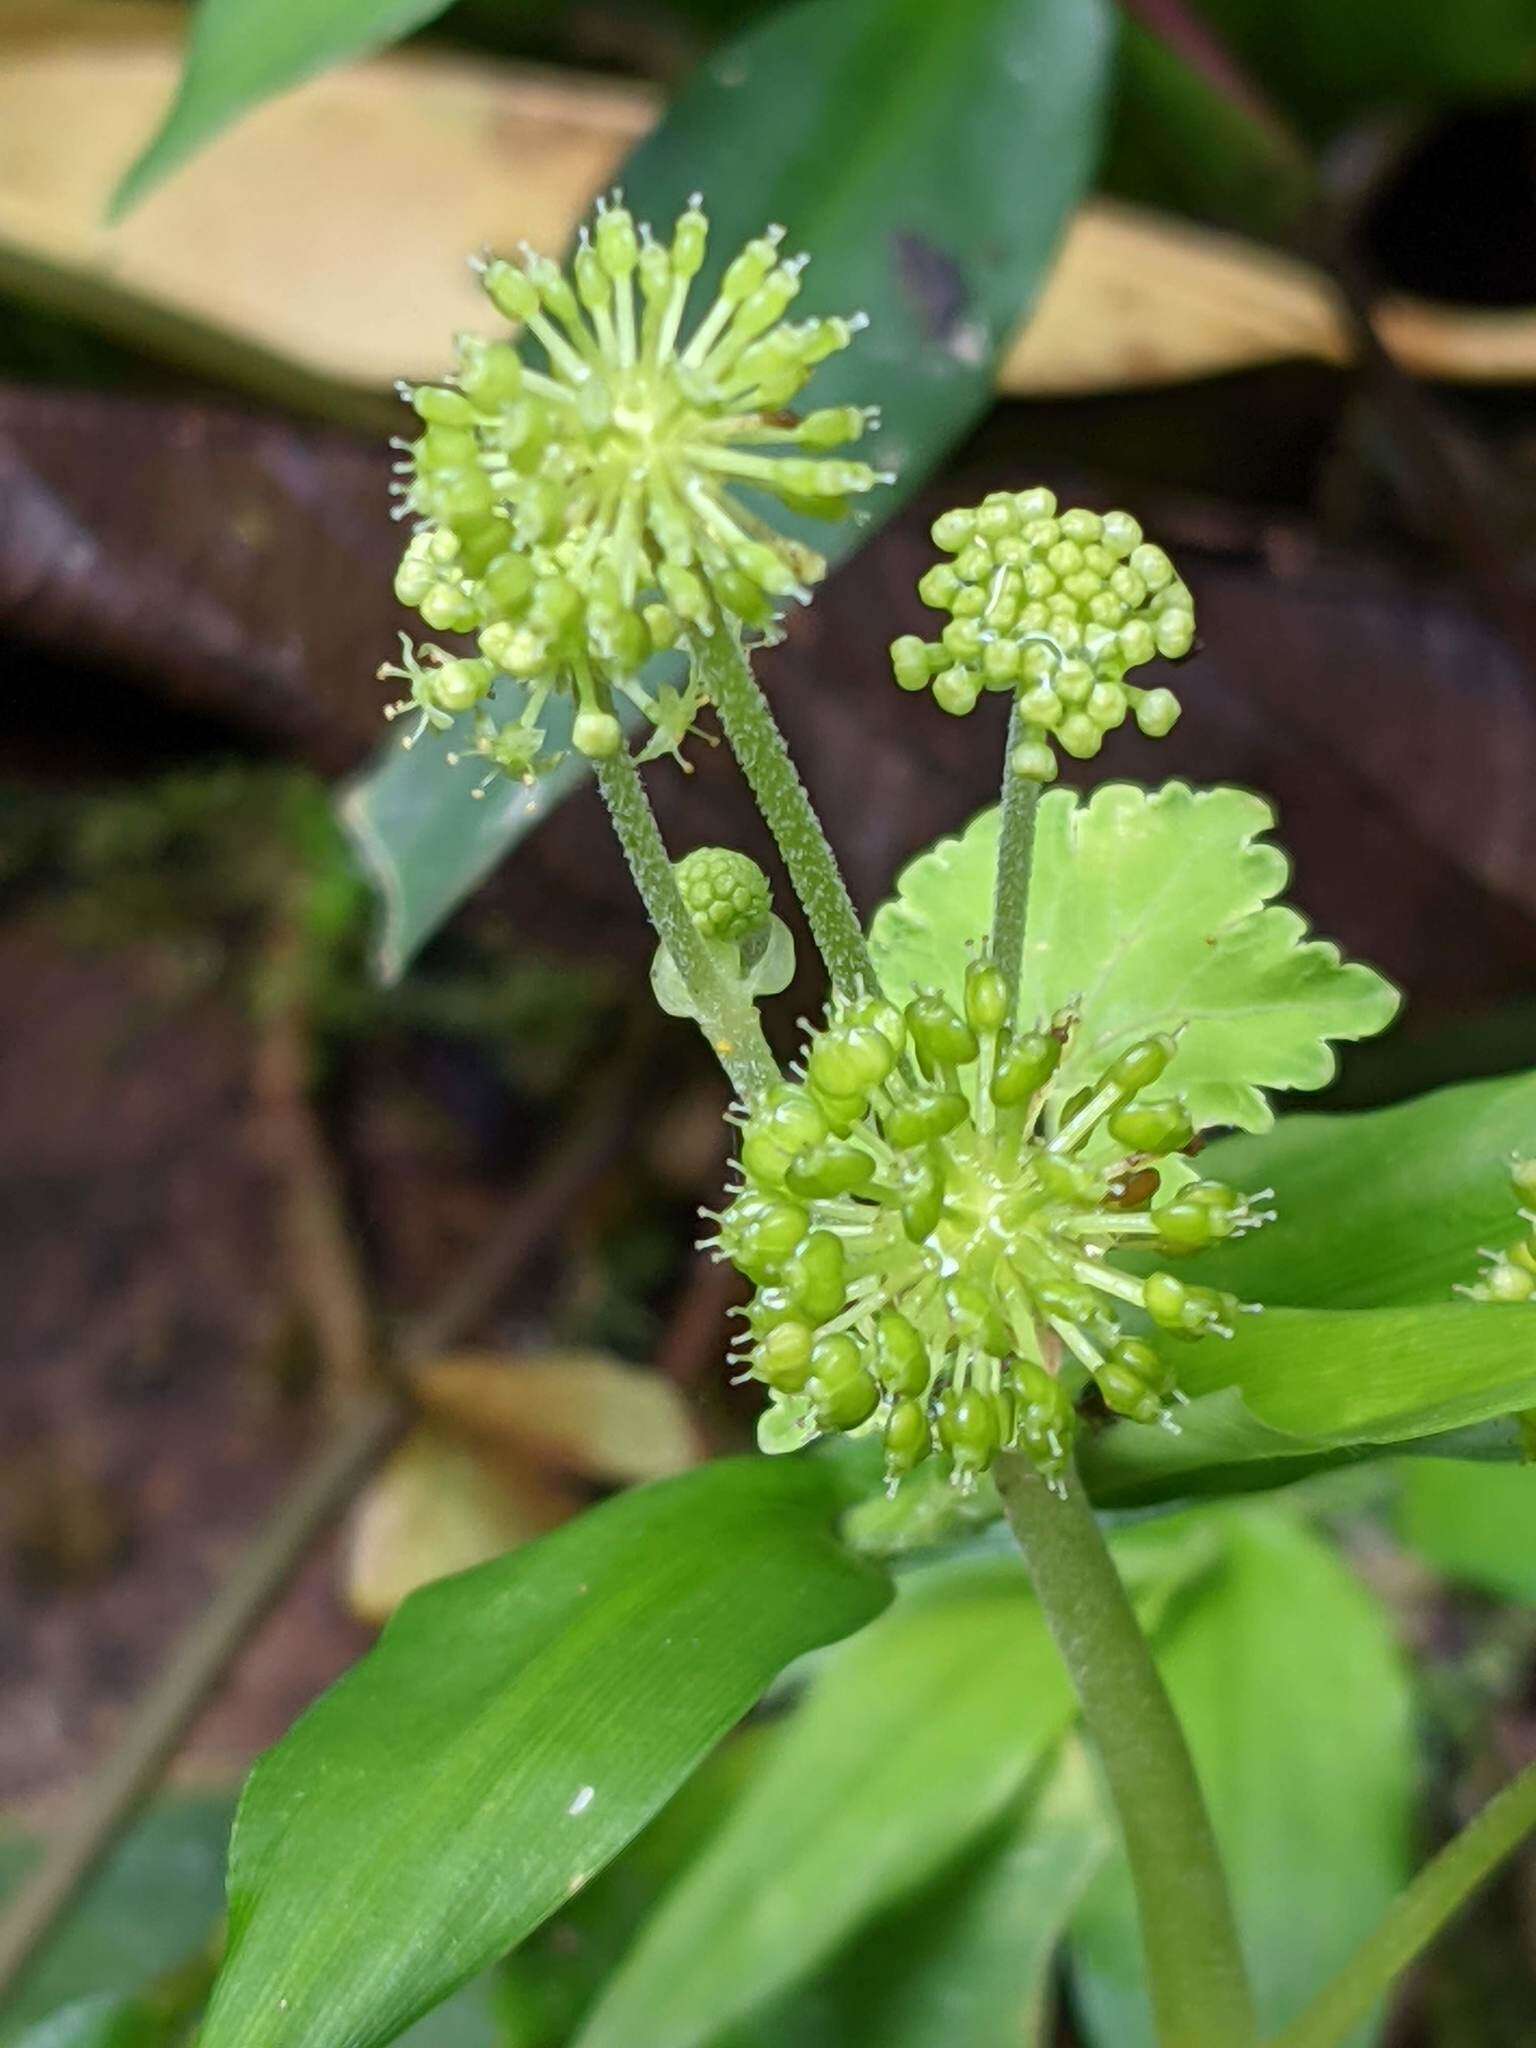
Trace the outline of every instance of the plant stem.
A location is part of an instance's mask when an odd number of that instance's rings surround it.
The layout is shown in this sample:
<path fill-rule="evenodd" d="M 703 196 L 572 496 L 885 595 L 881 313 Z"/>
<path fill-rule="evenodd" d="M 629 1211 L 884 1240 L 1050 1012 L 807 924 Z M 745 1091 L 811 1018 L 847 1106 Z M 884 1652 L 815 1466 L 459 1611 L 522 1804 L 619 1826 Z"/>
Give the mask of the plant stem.
<path fill-rule="evenodd" d="M 1055 1497 L 1027 1459 L 1015 1454 L 1000 1458 L 994 1470 L 1010 1526 L 1026 1560 L 1036 1592 L 1077 1691 L 1085 1727 L 1096 1747 L 1117 1812 L 1138 1901 L 1143 1947 L 1160 2048 L 1256 2048 L 1257 2022 L 1221 1860 L 1188 1749 L 1146 1641 L 1075 1470 L 1068 1472 L 1066 1499 Z"/>
<path fill-rule="evenodd" d="M 1346 1965 L 1296 2021 L 1275 2037 L 1273 2048 L 1337 2048 L 1366 2017 L 1399 1974 L 1434 1939 L 1472 1893 L 1536 1826 L 1536 1764 L 1531 1765 L 1483 1807 L 1476 1817 L 1425 1866 Z"/>
<path fill-rule="evenodd" d="M 744 991 L 731 988 L 720 975 L 685 906 L 635 759 L 623 751 L 597 764 L 597 780 L 627 862 L 656 934 L 680 973 L 700 1025 L 744 1103 L 780 1079 L 778 1067 L 766 1043 L 755 1003 Z"/>
<path fill-rule="evenodd" d="M 834 856 L 772 712 L 730 627 L 718 619 L 712 634 L 695 638 L 692 651 L 698 674 L 717 711 L 724 732 L 776 842 L 835 990 L 848 996 L 877 990 L 878 984 L 861 925 Z"/>
<path fill-rule="evenodd" d="M 1008 729 L 1002 782 L 1000 834 L 996 874 L 991 944 L 993 962 L 1003 975 L 1008 986 L 1010 1019 L 1016 1010 L 1019 995 L 1040 784 L 1014 773 L 1010 764 L 1015 746 L 1025 737 L 1026 728 L 1015 696 Z"/>

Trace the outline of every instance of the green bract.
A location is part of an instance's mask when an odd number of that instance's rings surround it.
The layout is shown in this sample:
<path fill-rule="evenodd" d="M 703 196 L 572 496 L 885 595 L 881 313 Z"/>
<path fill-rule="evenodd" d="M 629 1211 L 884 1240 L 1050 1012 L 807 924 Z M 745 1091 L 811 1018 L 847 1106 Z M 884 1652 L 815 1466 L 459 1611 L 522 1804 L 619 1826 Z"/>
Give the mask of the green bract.
<path fill-rule="evenodd" d="M 1261 837 L 1275 823 L 1271 806 L 1249 792 L 1228 788 L 1195 791 L 1177 781 L 1151 793 L 1123 784 L 1103 785 L 1085 800 L 1064 789 L 1040 799 L 1023 966 L 1025 1007 L 1043 1016 L 1070 1005 L 1081 1021 L 1063 1065 L 1077 1085 L 1085 1085 L 1124 1045 L 1155 1032 L 1179 1032 L 1167 1083 L 1186 1097 L 1196 1129 L 1220 1124 L 1261 1132 L 1274 1121 L 1263 1090 L 1321 1088 L 1336 1070 L 1329 1041 L 1365 1038 L 1385 1028 L 1397 1010 L 1397 994 L 1374 970 L 1342 960 L 1332 943 L 1311 938 L 1298 912 L 1272 901 L 1289 877 L 1285 855 Z M 934 983 L 954 1002 L 961 997 L 968 948 L 984 944 L 992 917 L 998 826 L 994 810 L 912 862 L 871 926 L 871 952 L 889 995 L 900 1003 L 917 987 Z"/>
<path fill-rule="evenodd" d="M 1125 511 L 1058 510 L 1054 493 L 1039 486 L 1019 493 L 992 492 L 979 507 L 946 512 L 932 526 L 934 543 L 955 557 L 928 570 L 918 587 L 924 603 L 951 616 L 935 643 L 904 635 L 890 649 L 896 681 L 907 690 L 931 688 L 937 704 L 955 716 L 971 712 L 983 691 L 1013 692 L 1023 731 L 1010 756 L 1011 771 L 1028 780 L 1048 783 L 1058 772 L 1051 742 L 1078 760 L 1095 757 L 1105 736 L 1132 714 L 1144 735 L 1160 738 L 1174 725 L 1181 707 L 1167 688 L 1142 688 L 1126 682 L 1127 672 L 1160 656 L 1176 660 L 1189 652 L 1194 640 L 1193 600 L 1163 550 L 1144 541 L 1139 523 Z"/>
<path fill-rule="evenodd" d="M 677 752 L 703 700 L 695 689 L 654 694 L 639 679 L 646 662 L 690 632 L 767 627 L 778 601 L 805 597 L 826 566 L 815 551 L 783 536 L 735 495 L 742 486 L 808 515 L 834 520 L 883 477 L 867 464 L 832 453 L 864 433 L 872 415 L 849 404 L 800 415 L 788 410 L 819 362 L 848 344 L 860 322 L 835 317 L 788 323 L 804 259 L 781 259 L 778 227 L 750 242 L 726 269 L 717 297 L 691 332 L 684 333 L 690 287 L 704 261 L 708 221 L 695 198 L 663 243 L 618 204 L 601 205 L 567 272 L 533 253 L 479 267 L 491 303 L 538 344 L 537 363 L 510 342 L 461 335 L 454 378 L 406 391 L 423 430 L 403 451 L 400 509 L 418 522 L 396 580 L 396 593 L 436 631 L 475 635 L 482 660 L 412 668 L 410 699 L 431 726 L 476 709 L 474 751 L 512 775 L 531 778 L 547 766 L 538 719 L 552 692 L 574 700 L 574 748 L 601 760 L 623 744 L 614 695 L 630 700 L 655 729 L 646 753 Z M 492 691 L 521 698 L 515 724 L 497 718 L 486 705 Z M 475 689 L 455 672 L 474 669 Z"/>

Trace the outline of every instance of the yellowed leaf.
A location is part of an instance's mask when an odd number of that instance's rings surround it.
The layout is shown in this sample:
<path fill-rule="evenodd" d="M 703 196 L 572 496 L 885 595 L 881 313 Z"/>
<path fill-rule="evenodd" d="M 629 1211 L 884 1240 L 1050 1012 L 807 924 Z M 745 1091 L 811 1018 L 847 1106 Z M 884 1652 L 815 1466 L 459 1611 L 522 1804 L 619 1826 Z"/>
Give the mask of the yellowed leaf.
<path fill-rule="evenodd" d="M 397 376 L 436 372 L 454 329 L 485 317 L 462 257 L 484 245 L 561 247 L 581 212 L 660 111 L 653 89 L 410 49 L 325 75 L 241 120 L 113 230 L 103 224 L 114 181 L 158 120 L 179 70 L 184 15 L 150 0 L 13 0 L 0 6 L 0 282 L 251 387 L 355 412 L 371 407 Z M 1025 396 L 1165 383 L 1294 358 L 1344 363 L 1352 345 L 1331 284 L 1308 266 L 1251 243 L 1135 207 L 1094 199 L 1077 216 L 1037 315 L 1005 359 L 1001 388 Z M 1468 382 L 1536 377 L 1536 309 L 1491 313 L 1398 299 L 1380 308 L 1380 334 L 1409 371 Z"/>
<path fill-rule="evenodd" d="M 1031 323 L 1011 347 L 1001 381 L 1009 391 L 1043 396 L 1168 383 L 1290 358 L 1345 362 L 1350 352 L 1343 315 L 1323 281 L 1305 265 L 1234 237 L 1199 228 L 1137 207 L 1098 199 L 1073 225 Z"/>
<path fill-rule="evenodd" d="M 361 1620 L 381 1625 L 404 1597 L 419 1586 L 495 1557 L 557 1526 L 583 1504 L 578 1492 L 528 1463 L 489 1457 L 464 1434 L 447 1424 L 431 1423 L 416 1427 L 373 1482 L 355 1509 L 348 1532 L 345 1572 L 347 1602 Z"/>
<path fill-rule="evenodd" d="M 435 1361 L 414 1375 L 417 1395 L 428 1415 L 450 1422 L 481 1444 L 494 1445 L 544 1468 L 616 1483 L 641 1483 L 670 1476 L 696 1462 L 701 1452 L 697 1433 L 683 1399 L 670 1381 L 596 1353 L 543 1353 L 527 1356 L 469 1353 Z"/>

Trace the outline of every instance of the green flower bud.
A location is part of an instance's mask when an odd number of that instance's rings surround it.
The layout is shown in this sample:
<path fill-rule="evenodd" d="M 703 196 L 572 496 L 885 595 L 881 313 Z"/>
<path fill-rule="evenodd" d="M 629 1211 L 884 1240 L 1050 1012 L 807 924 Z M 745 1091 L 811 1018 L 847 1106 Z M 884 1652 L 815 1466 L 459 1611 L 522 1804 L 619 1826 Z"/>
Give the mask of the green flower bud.
<path fill-rule="evenodd" d="M 909 691 L 918 691 L 927 687 L 934 672 L 929 648 L 921 638 L 915 635 L 904 635 L 893 642 L 890 650 L 893 670 L 898 685 Z"/>
<path fill-rule="evenodd" d="M 970 1106 L 965 1096 L 957 1092 L 939 1092 L 897 1102 L 884 1118 L 882 1133 L 888 1143 L 902 1151 L 925 1146 L 945 1136 L 969 1118 Z"/>
<path fill-rule="evenodd" d="M 891 1395 L 904 1399 L 926 1393 L 930 1377 L 930 1366 L 926 1345 L 914 1324 L 898 1310 L 887 1308 L 880 1313 L 875 1323 L 876 1370 L 882 1384 Z"/>
<path fill-rule="evenodd" d="M 772 897 L 767 877 L 755 861 L 731 848 L 705 847 L 693 850 L 673 867 L 685 905 L 695 926 L 709 938 L 739 942 L 763 928 L 772 912 Z"/>
<path fill-rule="evenodd" d="M 980 1389 L 949 1390 L 940 1395 L 937 1407 L 937 1424 L 940 1441 L 950 1455 L 956 1470 L 962 1473 L 979 1473 L 987 1470 L 995 1458 L 1000 1442 L 997 1410 L 989 1395 Z"/>
<path fill-rule="evenodd" d="M 577 715 L 572 727 L 572 743 L 577 751 L 592 759 L 610 759 L 618 754 L 622 746 L 622 730 L 617 719 L 611 714 L 597 710 L 586 710 Z"/>
<path fill-rule="evenodd" d="M 1167 1069 L 1176 1051 L 1176 1042 L 1169 1034 L 1160 1033 L 1129 1046 L 1110 1066 L 1105 1076 L 1105 1084 L 1115 1089 L 1128 1100 L 1159 1079 Z"/>
<path fill-rule="evenodd" d="M 765 1332 L 753 1351 L 753 1365 L 770 1387 L 780 1392 L 793 1393 L 803 1391 L 810 1377 L 813 1348 L 813 1332 L 809 1325 L 800 1321 L 788 1320 Z"/>
<path fill-rule="evenodd" d="M 787 1168 L 786 1183 L 792 1194 L 807 1198 L 825 1198 L 854 1192 L 866 1186 L 874 1178 L 875 1164 L 869 1154 L 855 1146 L 829 1139 L 800 1152 Z"/>
<path fill-rule="evenodd" d="M 820 1039 L 807 1064 L 807 1079 L 820 1091 L 834 1096 L 863 1097 L 886 1078 L 896 1064 L 896 1054 L 885 1035 L 872 1027 L 853 1026 L 837 1032 L 828 1032 Z"/>
<path fill-rule="evenodd" d="M 1011 752 L 1009 758 L 1010 771 L 1020 779 L 1042 783 L 1047 783 L 1055 779 L 1058 771 L 1055 757 L 1049 747 L 1042 742 L 1020 742 Z"/>
<path fill-rule="evenodd" d="M 932 1446 L 929 1421 L 925 1407 L 918 1399 L 902 1399 L 894 1403 L 886 1422 L 884 1436 L 887 1475 L 892 1478 L 905 1477 L 930 1455 Z"/>
<path fill-rule="evenodd" d="M 1030 1101 L 1051 1078 L 1059 1066 L 1062 1049 L 1060 1041 L 1048 1032 L 1026 1031 L 1005 1039 L 1000 1048 L 990 1084 L 990 1099 L 1000 1107 L 1018 1107 Z"/>
<path fill-rule="evenodd" d="M 970 1028 L 978 1037 L 995 1035 L 1007 1020 L 1010 1008 L 1007 985 L 1003 976 L 989 960 L 979 959 L 968 964 L 965 983 L 965 1015 Z"/>
<path fill-rule="evenodd" d="M 1184 1103 L 1177 1099 L 1125 1105 L 1111 1114 L 1107 1123 L 1110 1135 L 1128 1151 L 1157 1156 L 1181 1150 L 1193 1140 L 1194 1130 Z"/>
<path fill-rule="evenodd" d="M 807 1320 L 818 1325 L 831 1320 L 844 1307 L 846 1296 L 846 1258 L 841 1240 L 827 1230 L 813 1230 L 796 1248 L 784 1265 L 784 1285 L 792 1302 L 802 1309 Z"/>
<path fill-rule="evenodd" d="M 869 1420 L 879 1406 L 880 1396 L 877 1384 L 869 1373 L 861 1372 L 857 1377 L 843 1382 L 833 1388 L 823 1389 L 814 1374 L 808 1388 L 814 1402 L 817 1422 L 824 1429 L 846 1432 L 856 1429 Z"/>
<path fill-rule="evenodd" d="M 1144 1425 L 1157 1424 L 1163 1412 L 1163 1401 L 1138 1373 L 1111 1357 L 1094 1375 L 1096 1385 L 1107 1407 L 1115 1414 Z"/>
<path fill-rule="evenodd" d="M 906 1021 L 919 1061 L 930 1076 L 944 1067 L 968 1064 L 978 1057 L 979 1044 L 975 1033 L 941 995 L 930 993 L 917 996 L 906 1007 Z"/>
<path fill-rule="evenodd" d="M 1536 1279 L 1527 1267 L 1507 1257 L 1494 1261 L 1485 1271 L 1482 1283 L 1490 1300 L 1509 1303 L 1527 1302 L 1536 1294 Z"/>

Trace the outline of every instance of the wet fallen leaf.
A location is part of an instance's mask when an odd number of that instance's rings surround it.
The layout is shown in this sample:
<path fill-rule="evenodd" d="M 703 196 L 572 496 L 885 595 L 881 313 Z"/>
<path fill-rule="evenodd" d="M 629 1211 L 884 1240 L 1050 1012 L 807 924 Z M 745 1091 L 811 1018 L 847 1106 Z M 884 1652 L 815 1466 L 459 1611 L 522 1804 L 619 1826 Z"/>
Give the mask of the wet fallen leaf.
<path fill-rule="evenodd" d="M 533 1462 L 540 1467 L 596 1480 L 635 1484 L 672 1476 L 698 1460 L 701 1445 L 684 1402 L 668 1380 L 599 1354 L 554 1353 L 512 1358 L 496 1354 L 465 1354 L 434 1362 L 415 1375 L 416 1393 L 428 1415 L 470 1432 L 477 1442 Z"/>
<path fill-rule="evenodd" d="M 489 1456 L 466 1434 L 438 1424 L 419 1426 L 383 1468 L 359 1503 L 350 1523 L 345 1569 L 347 1601 L 360 1620 L 380 1626 L 405 1596 L 429 1581 L 469 1568 L 543 1534 L 576 1512 L 583 1503 L 579 1490 L 544 1473 L 533 1464 Z"/>
<path fill-rule="evenodd" d="M 440 367 L 449 335 L 481 310 L 462 255 L 485 244 L 559 247 L 590 198 L 654 121 L 661 101 L 652 87 L 410 49 L 329 74 L 258 109 L 114 229 L 104 223 L 113 183 L 155 124 L 179 72 L 183 15 L 147 0 L 27 0 L 0 13 L 0 287 L 74 313 L 161 354 L 249 387 L 342 416 L 367 417 L 395 377 Z M 1256 244 L 1134 206 L 1096 199 L 1077 218 L 1043 302 L 1003 366 L 1002 389 L 1013 394 L 1063 394 L 1169 382 L 1283 360 L 1347 361 L 1351 344 L 1331 284 L 1312 268 Z M 1473 311 L 1396 298 L 1379 309 L 1381 335 L 1408 369 L 1439 380 L 1498 381 L 1536 377 L 1536 310 Z"/>
<path fill-rule="evenodd" d="M 598 1353 L 552 1353 L 520 1356 L 471 1352 L 431 1362 L 414 1373 L 414 1388 L 425 1417 L 367 1491 L 352 1520 L 346 1568 L 347 1600 L 360 1619 L 379 1625 L 415 1587 L 494 1557 L 555 1527 L 585 1503 L 584 1481 L 632 1485 L 673 1476 L 699 1460 L 700 1444 L 682 1399 L 671 1382 Z"/>

